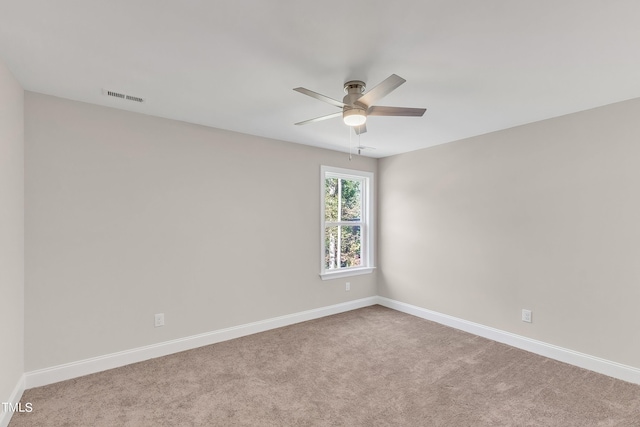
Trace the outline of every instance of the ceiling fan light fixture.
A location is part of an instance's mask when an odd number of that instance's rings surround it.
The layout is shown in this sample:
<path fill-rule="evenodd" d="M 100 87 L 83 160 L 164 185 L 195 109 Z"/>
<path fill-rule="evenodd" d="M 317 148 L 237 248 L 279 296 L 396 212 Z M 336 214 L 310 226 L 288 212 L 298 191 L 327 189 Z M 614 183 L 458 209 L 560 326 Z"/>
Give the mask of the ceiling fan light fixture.
<path fill-rule="evenodd" d="M 345 110 L 343 113 L 343 119 L 345 124 L 352 127 L 359 126 L 365 124 L 367 118 L 364 109 L 352 108 L 354 109 Z"/>

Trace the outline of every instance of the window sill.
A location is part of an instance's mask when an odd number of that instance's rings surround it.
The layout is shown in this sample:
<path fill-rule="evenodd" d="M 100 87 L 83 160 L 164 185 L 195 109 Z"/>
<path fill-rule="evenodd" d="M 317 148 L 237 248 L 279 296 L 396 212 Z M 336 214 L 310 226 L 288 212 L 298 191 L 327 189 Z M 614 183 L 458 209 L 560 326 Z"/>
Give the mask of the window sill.
<path fill-rule="evenodd" d="M 355 268 L 335 271 L 325 272 L 320 274 L 321 280 L 326 280 L 342 278 L 352 276 L 368 274 L 372 273 L 375 269 L 375 267 L 367 267 L 365 268 Z"/>

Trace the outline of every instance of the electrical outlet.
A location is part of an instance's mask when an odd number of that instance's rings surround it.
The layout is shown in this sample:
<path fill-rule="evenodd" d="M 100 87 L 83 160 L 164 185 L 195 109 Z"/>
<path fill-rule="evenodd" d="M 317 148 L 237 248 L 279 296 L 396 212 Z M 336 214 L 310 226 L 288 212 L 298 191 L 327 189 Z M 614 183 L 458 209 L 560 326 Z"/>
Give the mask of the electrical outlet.
<path fill-rule="evenodd" d="M 159 327 L 164 326 L 164 313 L 158 313 L 157 315 L 156 313 L 154 317 L 155 321 L 155 327 Z"/>
<path fill-rule="evenodd" d="M 522 321 L 530 323 L 532 322 L 532 310 L 522 309 Z"/>
<path fill-rule="evenodd" d="M 345 289 L 346 291 L 350 291 L 350 282 L 346 282 L 346 286 Z"/>

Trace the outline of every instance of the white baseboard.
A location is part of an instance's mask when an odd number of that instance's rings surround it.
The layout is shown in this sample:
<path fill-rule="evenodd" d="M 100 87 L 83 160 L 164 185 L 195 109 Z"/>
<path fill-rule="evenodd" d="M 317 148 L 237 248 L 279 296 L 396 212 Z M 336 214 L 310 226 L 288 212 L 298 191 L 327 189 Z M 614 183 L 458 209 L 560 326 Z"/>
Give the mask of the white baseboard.
<path fill-rule="evenodd" d="M 2 403 L 10 403 L 14 405 L 19 402 L 24 392 L 25 388 L 25 375 L 23 374 L 20 378 L 12 393 L 7 401 L 2 401 Z M 12 412 L 5 412 L 3 407 L 0 405 L 0 427 L 6 427 L 8 426 L 13 414 Z"/>
<path fill-rule="evenodd" d="M 640 384 L 640 369 L 575 351 L 550 344 L 465 320 L 409 304 L 378 296 L 377 304 L 396 310 L 432 321 L 521 349 L 553 359 L 632 383 Z"/>
<path fill-rule="evenodd" d="M 27 389 L 46 385 L 139 362 L 236 338 L 331 315 L 377 304 L 377 297 L 369 297 L 361 299 L 259 321 L 160 343 L 65 364 L 26 373 L 24 385 Z"/>

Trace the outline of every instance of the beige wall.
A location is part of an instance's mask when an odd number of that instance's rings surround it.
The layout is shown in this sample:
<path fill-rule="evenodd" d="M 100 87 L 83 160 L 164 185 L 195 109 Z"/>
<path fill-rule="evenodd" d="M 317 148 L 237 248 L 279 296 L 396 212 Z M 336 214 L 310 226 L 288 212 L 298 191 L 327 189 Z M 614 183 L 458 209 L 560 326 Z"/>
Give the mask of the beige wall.
<path fill-rule="evenodd" d="M 640 368 L 635 302 L 640 301 L 640 199 L 638 195 L 640 144 L 640 100 L 634 100 L 380 160 L 355 157 L 351 163 L 345 154 L 136 114 L 27 92 L 25 100 L 26 186 L 26 336 L 25 371 L 29 371 L 377 294 L 496 328 Z M 319 278 L 319 202 L 317 192 L 320 164 L 374 171 L 379 167 L 379 267 L 377 275 L 351 277 L 352 291 L 345 293 L 343 280 L 322 282 Z M 153 328 L 153 313 L 166 314 L 166 327 Z M 533 324 L 520 321 L 521 308 L 533 309 Z"/>
<path fill-rule="evenodd" d="M 321 164 L 376 171 L 377 161 L 357 156 L 350 162 L 346 154 L 219 130 L 26 92 L 25 101 L 26 187 L 26 371 L 30 371 L 259 320 L 376 295 L 376 274 L 350 278 L 351 292 L 345 292 L 343 280 L 322 281 L 319 277 L 319 181 Z M 166 327 L 153 328 L 153 313 L 165 313 Z"/>
<path fill-rule="evenodd" d="M 640 368 L 637 307 L 640 297 L 640 100 L 636 99 L 415 152 L 383 159 L 379 164 L 379 294 L 394 299 L 542 341 Z M 522 308 L 533 309 L 533 324 L 523 323 L 520 318 Z"/>
<path fill-rule="evenodd" d="M 0 325 L 2 329 L 0 336 L 0 402 L 6 402 L 18 384 L 23 373 L 24 335 L 24 134 L 23 129 L 24 93 L 22 88 L 0 60 Z M 0 420 L 2 417 L 0 408 Z"/>

